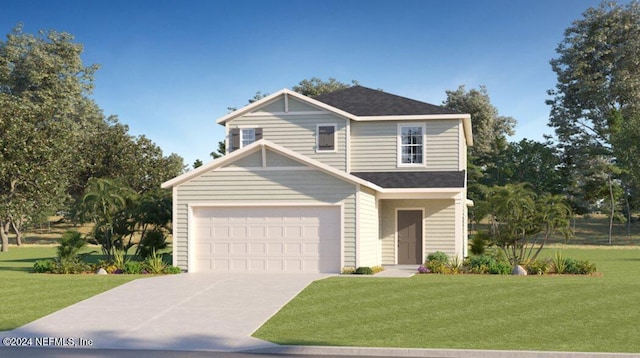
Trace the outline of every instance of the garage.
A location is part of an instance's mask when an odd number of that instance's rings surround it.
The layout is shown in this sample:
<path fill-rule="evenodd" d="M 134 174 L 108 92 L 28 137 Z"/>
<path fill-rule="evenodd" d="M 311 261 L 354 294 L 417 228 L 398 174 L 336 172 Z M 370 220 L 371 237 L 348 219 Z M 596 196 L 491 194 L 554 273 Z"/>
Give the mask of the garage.
<path fill-rule="evenodd" d="M 334 206 L 268 206 L 228 207 L 193 207 L 193 224 L 194 242 L 192 255 L 195 272 L 276 272 L 299 273 L 338 273 L 341 268 L 341 222 L 340 207 Z"/>

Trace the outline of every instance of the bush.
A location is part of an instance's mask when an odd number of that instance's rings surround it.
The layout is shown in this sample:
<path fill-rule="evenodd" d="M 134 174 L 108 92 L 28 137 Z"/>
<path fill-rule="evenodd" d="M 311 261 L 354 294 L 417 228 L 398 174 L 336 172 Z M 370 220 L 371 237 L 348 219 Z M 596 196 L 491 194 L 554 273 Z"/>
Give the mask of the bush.
<path fill-rule="evenodd" d="M 124 264 L 124 266 L 123 273 L 128 274 L 141 274 L 143 269 L 143 266 L 141 262 L 135 261 L 129 261 Z"/>
<path fill-rule="evenodd" d="M 155 250 L 153 250 L 151 255 L 144 262 L 144 269 L 148 272 L 154 274 L 159 274 L 163 273 L 167 265 L 164 261 L 162 255 L 157 254 Z"/>
<path fill-rule="evenodd" d="M 382 266 L 375 266 L 371 267 L 371 268 L 373 272 L 373 274 L 376 274 L 380 272 L 384 271 L 384 267 Z"/>
<path fill-rule="evenodd" d="M 547 260 L 531 260 L 526 263 L 525 263 L 524 267 L 529 275 L 543 275 L 549 272 L 550 268 L 550 262 Z"/>
<path fill-rule="evenodd" d="M 481 255 L 485 253 L 488 240 L 489 236 L 487 232 L 480 232 L 473 236 L 471 240 L 470 245 L 470 252 L 474 255 Z"/>
<path fill-rule="evenodd" d="M 170 265 L 163 270 L 163 273 L 168 274 L 177 274 L 182 273 L 182 270 L 178 267 Z"/>
<path fill-rule="evenodd" d="M 344 267 L 341 272 L 343 274 L 354 274 L 355 272 L 355 268 L 353 267 Z"/>
<path fill-rule="evenodd" d="M 596 265 L 592 263 L 587 260 L 580 260 L 582 261 L 577 261 L 576 266 L 576 274 L 590 275 L 596 273 L 597 269 Z"/>
<path fill-rule="evenodd" d="M 56 266 L 56 262 L 52 260 L 39 260 L 34 263 L 33 270 L 33 272 L 38 273 L 53 273 L 55 270 Z"/>
<path fill-rule="evenodd" d="M 473 256 L 467 260 L 467 265 L 470 272 L 480 274 L 511 274 L 512 268 L 510 264 L 506 262 L 497 260 L 493 257 L 485 254 L 486 255 L 481 255 Z"/>
<path fill-rule="evenodd" d="M 357 267 L 354 273 L 356 274 L 369 275 L 373 275 L 374 272 L 373 271 L 371 267 Z"/>
<path fill-rule="evenodd" d="M 72 259 L 77 257 L 80 250 L 86 245 L 86 241 L 82 237 L 81 233 L 77 231 L 67 231 L 61 236 L 60 244 L 57 249 L 57 253 L 58 257 L 61 261 L 66 260 Z"/>
<path fill-rule="evenodd" d="M 166 248 L 168 245 L 165 234 L 160 230 L 153 230 L 145 233 L 139 244 L 138 251 L 138 256 L 143 259 L 150 257 L 154 251 L 158 252 Z"/>
<path fill-rule="evenodd" d="M 428 268 L 424 266 L 420 266 L 418 269 L 418 273 L 422 274 L 426 274 L 432 272 Z"/>
<path fill-rule="evenodd" d="M 433 273 L 442 274 L 451 273 L 451 268 L 449 265 L 449 259 L 448 255 L 441 251 L 437 251 L 432 253 L 427 256 L 427 260 L 424 265 L 429 271 Z"/>
<path fill-rule="evenodd" d="M 61 260 L 56 263 L 56 267 L 53 273 L 64 274 L 74 274 L 85 273 L 91 271 L 91 266 L 80 259 L 76 257 L 77 258 L 67 259 Z"/>

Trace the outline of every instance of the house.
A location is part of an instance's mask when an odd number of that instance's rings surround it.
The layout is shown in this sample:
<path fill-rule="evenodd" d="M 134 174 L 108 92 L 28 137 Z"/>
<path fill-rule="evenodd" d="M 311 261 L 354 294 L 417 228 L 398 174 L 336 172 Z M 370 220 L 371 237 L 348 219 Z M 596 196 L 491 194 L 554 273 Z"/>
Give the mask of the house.
<path fill-rule="evenodd" d="M 216 121 L 226 128 L 228 153 L 222 157 L 162 184 L 173 191 L 173 264 L 191 272 L 223 271 L 280 272 L 339 272 L 346 267 L 406 264 L 422 264 L 429 253 L 439 251 L 461 258 L 466 256 L 467 238 L 466 154 L 473 141 L 470 115 L 361 86 L 352 87 L 312 98 L 285 89 L 228 114 Z"/>

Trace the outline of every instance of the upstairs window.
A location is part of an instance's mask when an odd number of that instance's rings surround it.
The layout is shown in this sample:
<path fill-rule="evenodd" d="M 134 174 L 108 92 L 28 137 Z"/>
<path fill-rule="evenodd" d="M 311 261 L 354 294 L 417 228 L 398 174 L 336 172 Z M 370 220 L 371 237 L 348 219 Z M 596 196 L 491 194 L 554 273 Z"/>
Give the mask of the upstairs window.
<path fill-rule="evenodd" d="M 398 151 L 399 155 L 398 162 L 398 166 L 403 166 L 424 165 L 424 156 L 425 150 L 424 145 L 425 125 L 398 125 Z"/>
<path fill-rule="evenodd" d="M 229 134 L 229 152 L 242 148 L 249 145 L 254 142 L 262 139 L 262 128 L 231 128 Z"/>
<path fill-rule="evenodd" d="M 317 152 L 336 152 L 336 125 L 332 124 L 333 125 L 317 125 Z"/>

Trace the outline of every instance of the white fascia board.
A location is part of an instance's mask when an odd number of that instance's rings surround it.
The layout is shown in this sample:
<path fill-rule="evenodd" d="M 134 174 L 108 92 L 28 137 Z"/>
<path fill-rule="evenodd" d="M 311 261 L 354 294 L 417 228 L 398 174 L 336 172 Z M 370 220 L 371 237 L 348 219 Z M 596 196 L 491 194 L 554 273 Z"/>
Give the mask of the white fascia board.
<path fill-rule="evenodd" d="M 181 175 L 166 182 L 161 185 L 162 188 L 170 188 L 181 184 L 206 172 L 226 165 L 260 150 L 266 147 L 274 152 L 331 175 L 351 183 L 365 186 L 380 192 L 382 188 L 374 184 L 320 162 L 302 155 L 273 143 L 267 140 L 262 139 L 222 157 L 189 172 Z"/>
<path fill-rule="evenodd" d="M 276 100 L 281 96 L 290 96 L 311 105 L 345 118 L 352 119 L 356 119 L 355 115 L 349 113 L 316 100 L 312 98 L 298 93 L 285 88 L 273 94 L 252 103 L 242 108 L 232 112 L 216 120 L 218 124 L 225 125 L 226 122 L 235 118 L 251 112 L 259 108 Z"/>
<path fill-rule="evenodd" d="M 461 198 L 463 188 L 410 188 L 408 189 L 384 189 L 376 194 L 376 199 L 454 199 Z"/>
<path fill-rule="evenodd" d="M 260 145 L 258 141 L 238 150 L 214 160 L 202 166 L 183 174 L 161 184 L 161 188 L 167 189 L 181 184 L 206 172 L 225 165 L 251 154 L 261 149 Z"/>

